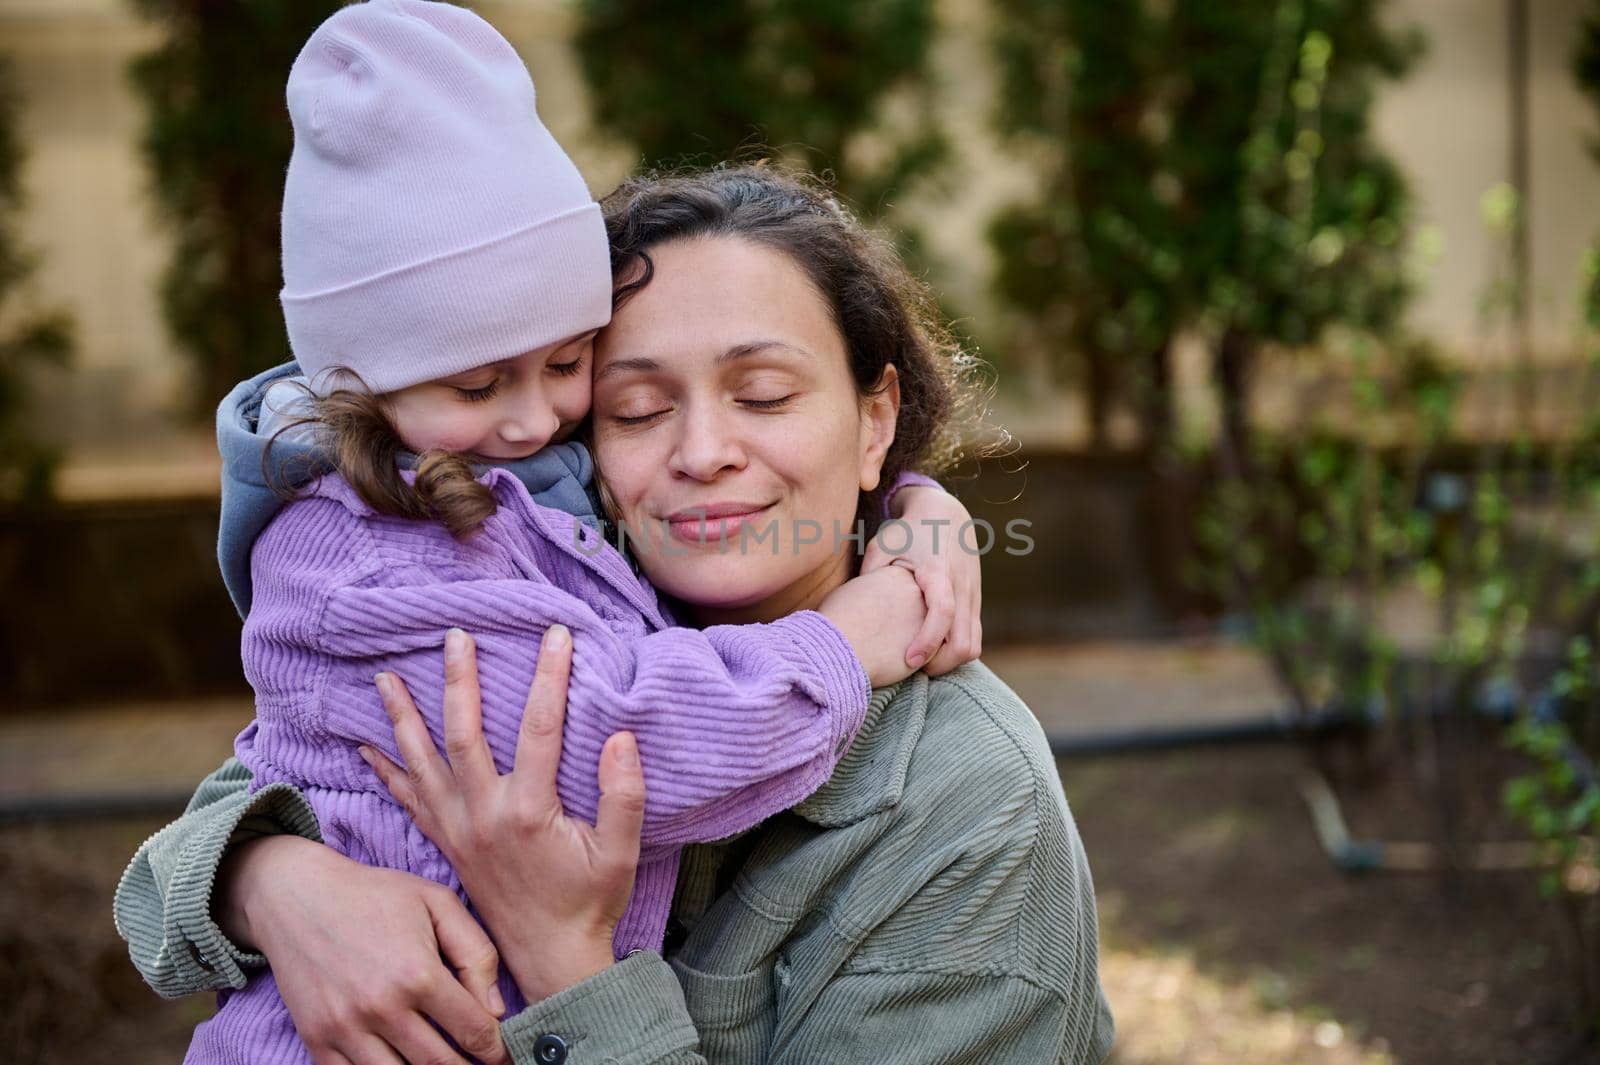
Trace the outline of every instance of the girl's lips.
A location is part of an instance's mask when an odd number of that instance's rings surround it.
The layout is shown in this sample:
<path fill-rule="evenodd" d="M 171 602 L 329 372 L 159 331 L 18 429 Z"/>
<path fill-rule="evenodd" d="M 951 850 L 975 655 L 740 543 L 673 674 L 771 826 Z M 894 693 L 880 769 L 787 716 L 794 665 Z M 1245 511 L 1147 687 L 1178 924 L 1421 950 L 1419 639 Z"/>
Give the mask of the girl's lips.
<path fill-rule="evenodd" d="M 691 508 L 677 513 L 664 520 L 670 534 L 674 539 L 687 543 L 720 545 L 735 538 L 744 527 L 771 509 L 775 504 L 717 504 L 699 508 Z"/>

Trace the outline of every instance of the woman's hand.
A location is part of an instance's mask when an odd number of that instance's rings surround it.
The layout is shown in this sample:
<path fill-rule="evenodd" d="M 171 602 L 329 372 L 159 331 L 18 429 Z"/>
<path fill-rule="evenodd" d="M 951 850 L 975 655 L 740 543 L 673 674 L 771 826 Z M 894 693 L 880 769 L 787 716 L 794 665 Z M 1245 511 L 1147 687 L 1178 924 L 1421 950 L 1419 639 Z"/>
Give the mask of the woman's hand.
<path fill-rule="evenodd" d="M 925 672 L 937 676 L 979 657 L 982 649 L 980 557 L 974 547 L 982 540 L 969 530 L 963 540 L 963 530 L 971 520 L 970 512 L 955 497 L 936 488 L 914 485 L 900 489 L 893 498 L 895 516 L 912 530 L 906 550 L 893 555 L 885 548 L 883 531 L 866 547 L 860 572 L 864 576 L 895 562 L 912 570 L 927 606 L 927 617 L 905 652 L 906 663 L 914 669 L 926 661 Z M 889 532 L 896 547 L 904 530 Z"/>
<path fill-rule="evenodd" d="M 452 890 L 408 873 L 362 865 L 319 843 L 293 836 L 272 836 L 250 841 L 231 851 L 218 879 L 219 921 L 230 938 L 257 946 L 268 959 L 274 979 L 302 1040 L 318 1065 L 466 1061 L 446 1044 L 430 1019 L 468 1053 L 487 1063 L 509 1062 L 497 1025 L 504 1006 L 495 987 L 499 959 L 488 937 Z"/>
<path fill-rule="evenodd" d="M 602 749 L 599 766 L 600 798 L 597 825 L 566 816 L 556 790 L 573 642 L 566 628 L 554 625 L 545 635 L 522 720 L 512 773 L 500 775 L 483 734 L 475 646 L 467 633 L 452 629 L 446 639 L 444 721 L 448 761 L 441 757 L 403 683 L 391 674 L 379 674 L 378 684 L 406 770 L 368 747 L 361 751 L 399 803 L 451 863 L 525 997 L 537 1001 L 597 973 L 613 964 L 613 935 L 630 897 L 637 867 L 644 807 L 644 783 L 634 736 L 625 732 L 611 736 Z"/>

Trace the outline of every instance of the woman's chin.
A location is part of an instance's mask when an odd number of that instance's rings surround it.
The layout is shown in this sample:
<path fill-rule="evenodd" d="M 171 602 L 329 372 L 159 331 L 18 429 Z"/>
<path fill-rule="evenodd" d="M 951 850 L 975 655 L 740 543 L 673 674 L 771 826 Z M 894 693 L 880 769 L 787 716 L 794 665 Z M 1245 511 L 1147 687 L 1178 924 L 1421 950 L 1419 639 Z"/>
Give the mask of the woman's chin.
<path fill-rule="evenodd" d="M 676 558 L 675 557 L 644 559 L 645 575 L 656 588 L 697 611 L 727 613 L 753 610 L 777 596 L 794 582 L 788 574 L 773 574 L 770 558 L 764 567 L 741 565 L 742 560 L 725 557 Z M 749 568 L 758 572 L 745 572 Z"/>

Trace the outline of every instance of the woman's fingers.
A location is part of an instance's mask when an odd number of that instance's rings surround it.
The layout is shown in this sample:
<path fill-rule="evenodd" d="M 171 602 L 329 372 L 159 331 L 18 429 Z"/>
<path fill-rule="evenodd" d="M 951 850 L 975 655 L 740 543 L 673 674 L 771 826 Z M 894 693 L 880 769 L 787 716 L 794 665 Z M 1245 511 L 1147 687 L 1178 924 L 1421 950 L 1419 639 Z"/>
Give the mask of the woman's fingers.
<path fill-rule="evenodd" d="M 416 791 L 406 771 L 375 749 L 361 744 L 357 749 L 360 755 L 374 771 L 394 799 L 430 838 L 432 823 L 428 809 L 419 802 Z"/>
<path fill-rule="evenodd" d="M 506 1006 L 496 984 L 499 968 L 499 955 L 488 935 L 454 894 L 442 888 L 440 893 L 425 893 L 423 900 L 432 919 L 440 953 L 455 972 L 462 987 L 493 1016 L 501 1017 Z"/>
<path fill-rule="evenodd" d="M 483 732 L 481 702 L 475 641 L 461 629 L 453 628 L 446 633 L 445 650 L 445 685 L 443 703 L 445 745 L 452 771 L 465 790 L 472 792 L 479 791 L 498 775 Z"/>
<path fill-rule="evenodd" d="M 645 803 L 645 784 L 635 737 L 631 733 L 623 732 L 611 736 L 602 748 L 599 771 L 600 795 L 595 832 L 603 867 L 621 878 L 625 874 L 630 889 L 637 868 Z M 627 896 L 625 892 L 620 900 L 625 907 Z"/>
<path fill-rule="evenodd" d="M 414 793 L 413 798 L 425 805 L 432 805 L 439 798 L 450 775 L 449 767 L 437 750 L 423 720 L 402 680 L 394 674 L 385 672 L 377 675 L 375 679 Z"/>
<path fill-rule="evenodd" d="M 562 736 L 573 647 L 570 633 L 565 626 L 553 625 L 547 630 L 541 644 L 535 674 L 525 706 L 518 738 L 513 775 L 518 779 L 517 790 L 523 800 L 535 806 L 557 804 L 556 779 L 560 761 Z"/>
<path fill-rule="evenodd" d="M 468 1065 L 467 1059 L 450 1047 L 436 1029 L 418 1012 L 410 1012 L 396 1019 L 383 1033 L 383 1038 L 407 1065 Z"/>
<path fill-rule="evenodd" d="M 348 1060 L 351 1065 L 410 1065 L 386 1041 L 376 1036 L 368 1035 L 362 1037 L 353 1045 L 343 1050 L 343 1058 L 338 1060 Z"/>

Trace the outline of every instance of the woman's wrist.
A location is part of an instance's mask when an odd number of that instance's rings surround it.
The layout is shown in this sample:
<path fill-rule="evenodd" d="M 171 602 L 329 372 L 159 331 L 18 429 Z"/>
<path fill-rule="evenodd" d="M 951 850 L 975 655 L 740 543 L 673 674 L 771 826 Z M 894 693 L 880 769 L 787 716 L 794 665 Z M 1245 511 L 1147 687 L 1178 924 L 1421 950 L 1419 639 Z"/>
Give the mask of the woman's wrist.
<path fill-rule="evenodd" d="M 259 913 L 266 891 L 274 881 L 273 867 L 279 863 L 310 855 L 306 848 L 314 848 L 319 852 L 327 852 L 323 845 L 299 836 L 275 835 L 249 840 L 231 847 L 226 853 L 218 869 L 212 897 L 212 914 L 224 935 L 242 950 L 263 953 L 253 916 Z"/>
<path fill-rule="evenodd" d="M 522 942 L 520 937 L 497 936 L 492 922 L 490 928 L 503 962 L 525 998 L 530 1002 L 544 999 L 599 974 L 615 963 L 609 934 L 563 936 L 538 942 Z"/>

